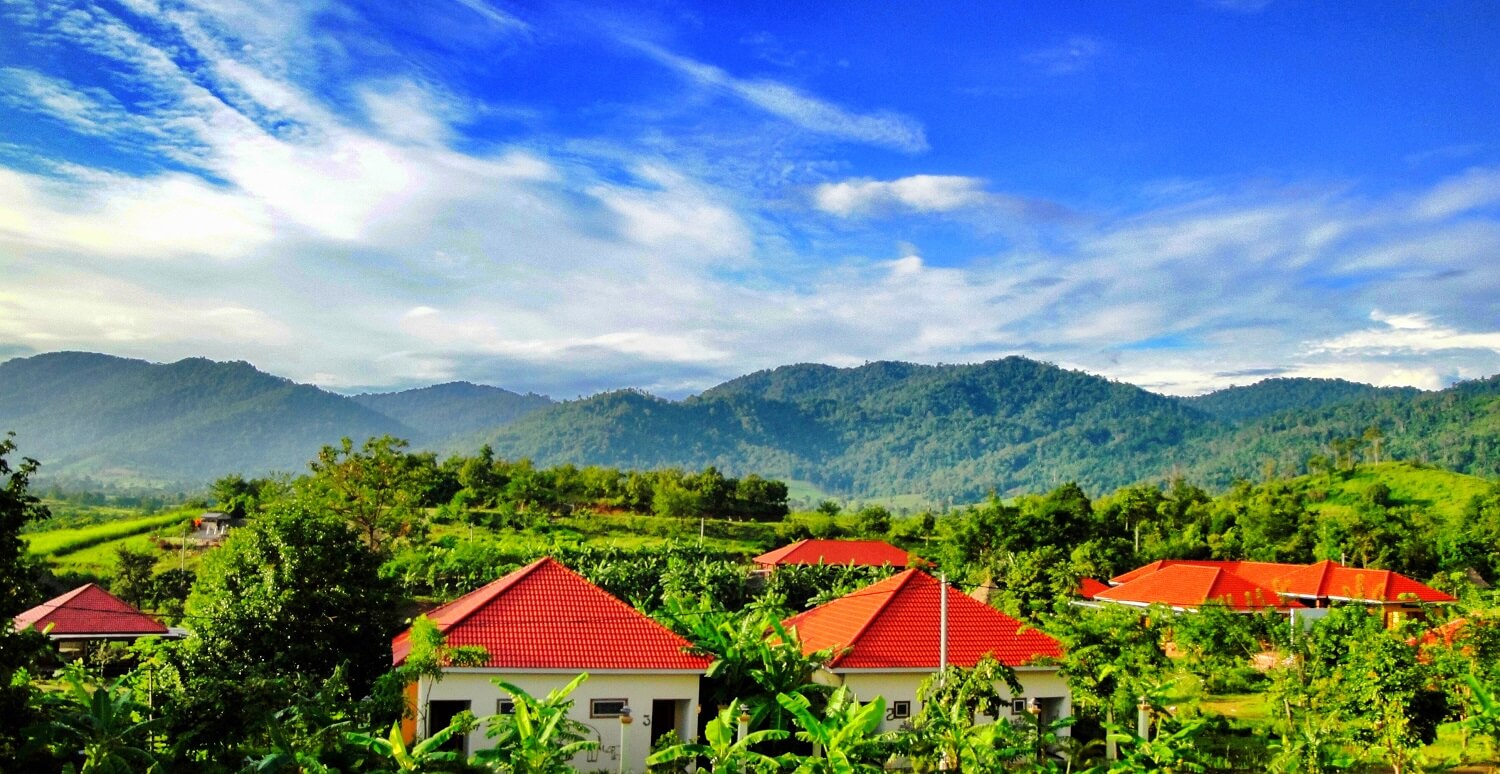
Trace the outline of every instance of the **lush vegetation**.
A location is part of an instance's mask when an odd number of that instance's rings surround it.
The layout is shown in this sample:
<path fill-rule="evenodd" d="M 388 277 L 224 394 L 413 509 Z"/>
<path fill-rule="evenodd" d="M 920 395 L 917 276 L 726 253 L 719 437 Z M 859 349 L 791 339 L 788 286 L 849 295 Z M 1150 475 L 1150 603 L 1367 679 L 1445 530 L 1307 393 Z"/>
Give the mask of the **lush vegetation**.
<path fill-rule="evenodd" d="M 64 672 L 55 691 L 33 678 L 48 665 L 33 634 L 0 633 L 0 699 L 17 723 L 0 734 L 0 756 L 30 770 L 140 768 L 152 761 L 181 770 L 432 770 L 558 771 L 580 740 L 563 723 L 569 691 L 533 698 L 508 685 L 520 713 L 507 719 L 456 718 L 449 736 L 484 722 L 496 743 L 495 751 L 461 761 L 435 740 L 410 744 L 391 731 L 401 714 L 400 685 L 456 655 L 435 636 L 421 638 L 432 654 L 391 672 L 387 644 L 405 603 L 417 597 L 451 599 L 545 552 L 681 633 L 714 660 L 705 680 L 705 703 L 747 708 L 750 742 L 728 732 L 738 717 L 723 712 L 693 745 L 665 743 L 654 758 L 664 772 L 698 757 L 713 771 L 870 771 L 897 754 L 918 770 L 1100 771 L 1325 770 L 1382 763 L 1405 772 L 1466 733 L 1465 756 L 1491 756 L 1500 674 L 1496 600 L 1471 582 L 1500 574 L 1500 486 L 1409 462 L 1354 463 L 1377 455 L 1375 437 L 1306 475 L 1240 483 L 1216 496 L 1181 479 L 1163 487 L 1136 484 L 1094 497 L 1078 485 L 899 519 L 876 505 L 848 511 L 830 500 L 811 512 L 787 514 L 786 487 L 758 476 L 728 477 L 715 468 L 645 472 L 565 465 L 542 467 L 487 451 L 441 459 L 384 437 L 326 447 L 297 479 L 224 477 L 211 490 L 216 506 L 243 515 L 248 523 L 186 572 L 149 549 L 116 549 L 110 588 L 196 631 L 187 641 L 111 652 L 121 679 Z M 888 568 L 815 567 L 778 572 L 762 585 L 749 578 L 745 555 L 798 536 L 884 536 L 935 562 L 962 589 L 988 588 L 991 603 L 1062 639 L 1077 717 L 1055 724 L 1038 714 L 995 723 L 997 689 L 1014 677 L 996 663 L 953 673 L 925 689 L 920 715 L 899 735 L 875 732 L 883 699 L 831 690 L 808 680 L 826 654 L 807 654 L 777 622 L 798 610 L 858 589 L 891 572 Z M 1155 558 L 1206 557 L 1301 561 L 1339 556 L 1439 583 L 1464 597 L 1458 646 L 1423 639 L 1425 628 L 1389 631 L 1358 607 L 1340 611 L 1299 637 L 1281 619 L 1208 610 L 1198 615 L 1070 605 L 1081 576 L 1105 578 Z M 38 569 L 19 538 L 24 525 L 49 517 L 27 488 L 34 465 L 10 466 L 0 452 L 0 473 L 9 477 L 0 511 L 0 567 L 26 600 L 40 595 Z M 1231 718 L 1223 708 L 1229 701 L 1261 709 Z M 1141 712 L 1150 732 L 1136 734 Z"/>

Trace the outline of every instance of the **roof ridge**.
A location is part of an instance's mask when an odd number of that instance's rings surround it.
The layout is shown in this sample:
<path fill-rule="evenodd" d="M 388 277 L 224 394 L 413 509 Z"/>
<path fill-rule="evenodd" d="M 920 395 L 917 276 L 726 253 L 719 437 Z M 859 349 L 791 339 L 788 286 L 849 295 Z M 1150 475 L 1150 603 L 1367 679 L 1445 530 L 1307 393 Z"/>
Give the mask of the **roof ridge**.
<path fill-rule="evenodd" d="M 846 650 L 833 658 L 828 665 L 833 666 L 842 660 L 852 649 L 855 644 L 870 628 L 878 617 L 891 603 L 902 590 L 919 574 L 931 578 L 917 568 L 911 568 L 891 578 L 900 580 L 894 586 L 883 601 L 874 608 L 866 619 L 850 638 L 850 642 L 845 643 Z M 880 581 L 864 588 L 866 589 L 887 581 Z"/>
<path fill-rule="evenodd" d="M 463 600 L 480 595 L 492 586 L 503 585 L 491 591 L 489 596 L 482 603 L 474 605 L 461 616 L 445 624 L 434 621 L 440 633 L 445 633 L 453 627 L 467 620 L 504 593 L 512 588 L 546 562 L 556 562 L 551 556 L 547 555 L 517 569 L 436 609 L 432 612 L 456 605 Z"/>

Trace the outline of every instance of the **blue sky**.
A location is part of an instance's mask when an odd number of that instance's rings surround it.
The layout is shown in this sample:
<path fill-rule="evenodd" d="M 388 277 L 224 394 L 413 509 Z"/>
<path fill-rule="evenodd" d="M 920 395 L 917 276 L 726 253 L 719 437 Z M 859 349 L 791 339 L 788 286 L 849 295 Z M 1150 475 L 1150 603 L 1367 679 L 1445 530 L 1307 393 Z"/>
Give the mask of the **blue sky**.
<path fill-rule="evenodd" d="M 593 4 L 426 0 L 397 4 L 0 0 L 0 358 L 75 348 L 164 361 L 190 356 L 247 360 L 268 371 L 342 391 L 396 388 L 460 379 L 569 397 L 625 386 L 681 397 L 748 371 L 801 361 L 848 365 L 882 359 L 957 363 L 1021 354 L 1171 393 L 1195 393 L 1276 375 L 1333 377 L 1431 388 L 1500 371 L 1500 53 L 1500 7 L 1490 2 L 838 3 Z"/>

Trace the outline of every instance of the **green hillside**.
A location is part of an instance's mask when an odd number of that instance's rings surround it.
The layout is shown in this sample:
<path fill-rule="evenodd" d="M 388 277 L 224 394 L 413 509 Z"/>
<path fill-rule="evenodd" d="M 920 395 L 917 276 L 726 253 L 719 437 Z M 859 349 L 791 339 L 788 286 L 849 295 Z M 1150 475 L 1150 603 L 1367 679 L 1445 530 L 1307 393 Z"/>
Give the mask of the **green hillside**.
<path fill-rule="evenodd" d="M 48 474 L 101 474 L 117 479 L 200 482 L 231 471 L 299 470 L 322 444 L 335 442 L 342 436 L 361 438 L 383 434 L 410 435 L 408 427 L 343 397 L 261 372 L 243 362 L 223 363 L 197 358 L 162 365 L 96 354 L 64 352 L 0 362 L 0 428 L 16 431 L 18 444 L 46 464 Z"/>
<path fill-rule="evenodd" d="M 496 387 L 465 382 L 452 382 L 423 388 L 387 393 L 369 393 L 350 396 L 354 402 L 397 421 L 410 428 L 415 435 L 407 440 L 420 444 L 442 444 L 450 439 L 473 434 L 476 430 L 501 427 L 554 403 L 550 398 L 532 393 L 523 395 Z"/>
<path fill-rule="evenodd" d="M 934 366 L 881 361 L 850 369 L 805 363 L 752 373 L 677 402 L 626 389 L 562 403 L 466 382 L 349 398 L 263 373 L 246 364 L 190 359 L 166 365 L 86 353 L 54 353 L 0 363 L 0 430 L 14 429 L 23 448 L 43 461 L 46 475 L 88 475 L 114 481 L 203 482 L 222 475 L 301 469 L 322 444 L 389 433 L 442 453 L 471 453 L 487 442 L 502 458 L 531 458 L 543 465 L 590 464 L 637 469 L 714 466 L 730 474 L 758 473 L 802 482 L 828 496 L 938 502 L 1040 491 L 1074 480 L 1093 493 L 1178 476 L 1220 490 L 1237 480 L 1302 474 L 1320 457 L 1349 463 L 1391 460 L 1423 461 L 1479 476 L 1500 476 L 1500 376 L 1435 392 L 1378 388 L 1339 380 L 1275 379 L 1194 398 L 1167 397 L 1101 377 L 1019 357 L 967 365 Z"/>
<path fill-rule="evenodd" d="M 1367 398 L 1392 397 L 1412 398 L 1421 392 L 1413 388 L 1383 388 L 1337 379 L 1289 378 L 1272 378 L 1251 385 L 1231 387 L 1200 396 L 1183 398 L 1183 402 L 1215 417 L 1236 423 L 1259 419 L 1286 411 L 1306 411 Z"/>

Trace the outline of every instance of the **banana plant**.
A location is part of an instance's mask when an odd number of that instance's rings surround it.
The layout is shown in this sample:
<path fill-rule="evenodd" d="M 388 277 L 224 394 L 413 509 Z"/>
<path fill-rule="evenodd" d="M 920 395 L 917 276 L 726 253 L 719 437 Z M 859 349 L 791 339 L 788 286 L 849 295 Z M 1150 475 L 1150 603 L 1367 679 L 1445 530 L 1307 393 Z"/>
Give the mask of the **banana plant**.
<path fill-rule="evenodd" d="M 68 689 L 63 696 L 50 701 L 53 719 L 46 727 L 52 738 L 51 749 L 65 757 L 79 761 L 77 770 L 83 774 L 144 771 L 154 769 L 159 762 L 152 750 L 151 735 L 161 720 L 145 718 L 149 708 L 137 701 L 123 678 L 91 690 L 85 686 L 80 670 L 73 669 L 64 674 Z"/>
<path fill-rule="evenodd" d="M 795 774 L 860 774 L 881 772 L 894 735 L 877 731 L 886 710 L 884 699 L 879 697 L 866 704 L 860 704 L 847 687 L 841 687 L 832 694 L 822 718 L 813 715 L 811 702 L 801 694 L 778 694 L 777 700 L 794 718 L 801 730 L 797 732 L 796 737 L 815 745 L 814 754 L 810 756 L 790 756 L 785 760 L 794 767 Z"/>
<path fill-rule="evenodd" d="M 460 753 L 441 749 L 454 736 L 465 733 L 473 728 L 473 716 L 460 713 L 447 727 L 409 747 L 406 742 L 399 721 L 393 723 L 388 735 L 383 737 L 357 732 L 346 732 L 346 739 L 351 743 L 368 749 L 390 764 L 395 772 L 420 772 L 437 770 L 440 766 L 463 760 Z"/>
<path fill-rule="evenodd" d="M 737 704 L 732 703 L 720 711 L 707 725 L 704 736 L 707 743 L 687 743 L 673 746 L 652 755 L 646 760 L 650 766 L 687 759 L 705 759 L 708 764 L 708 771 L 714 774 L 758 774 L 775 771 L 780 765 L 775 758 L 756 752 L 753 748 L 757 745 L 787 738 L 787 732 L 770 729 L 750 732 L 737 740 Z"/>
<path fill-rule="evenodd" d="M 574 701 L 568 697 L 589 677 L 583 672 L 563 687 L 552 691 L 545 698 L 537 699 L 520 687 L 502 680 L 496 680 L 495 684 L 512 696 L 513 714 L 492 716 L 487 735 L 496 740 L 495 747 L 477 752 L 474 756 L 475 762 L 506 774 L 558 774 L 572 771 L 570 761 L 578 753 L 599 748 L 598 741 L 584 739 L 582 724 L 567 718 Z"/>

